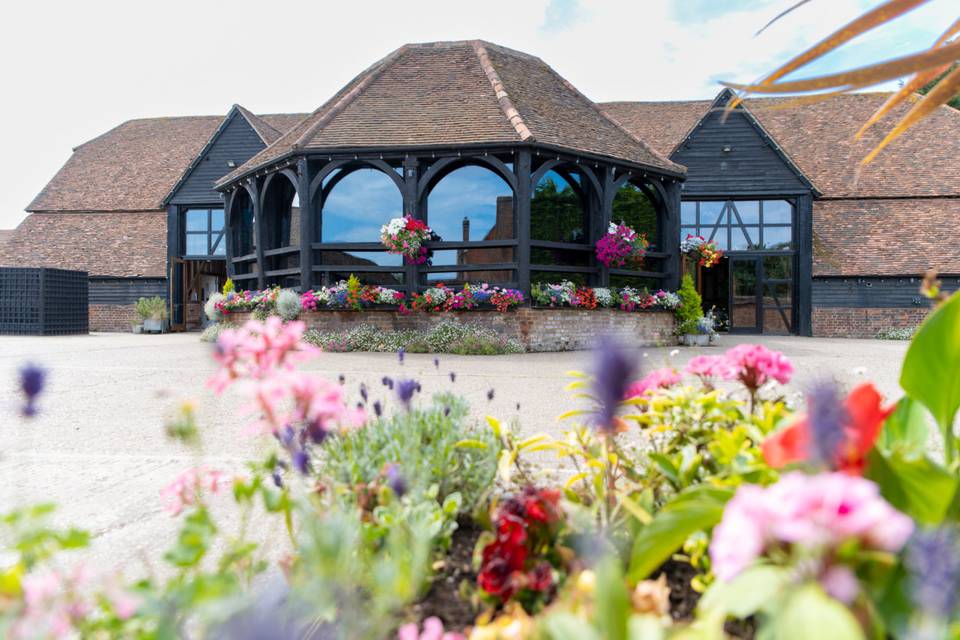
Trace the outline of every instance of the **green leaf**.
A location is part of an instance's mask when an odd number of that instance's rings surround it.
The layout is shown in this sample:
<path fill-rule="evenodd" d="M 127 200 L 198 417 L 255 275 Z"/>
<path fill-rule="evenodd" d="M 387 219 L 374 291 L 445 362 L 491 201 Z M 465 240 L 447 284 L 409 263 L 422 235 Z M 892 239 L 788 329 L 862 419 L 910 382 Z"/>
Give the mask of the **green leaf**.
<path fill-rule="evenodd" d="M 958 489 L 958 479 L 946 469 L 925 457 L 909 458 L 898 452 L 885 454 L 876 448 L 869 453 L 867 470 L 864 476 L 877 483 L 884 498 L 896 508 L 924 524 L 941 524 Z"/>
<path fill-rule="evenodd" d="M 710 586 L 698 605 L 699 610 L 709 617 L 715 615 L 723 619 L 729 616 L 739 619 L 744 619 L 765 608 L 766 604 L 778 597 L 783 588 L 789 584 L 791 574 L 785 568 L 767 564 L 757 564 L 746 569 L 730 582 L 717 581 Z"/>
<path fill-rule="evenodd" d="M 631 613 L 630 598 L 622 573 L 619 559 L 613 556 L 607 556 L 598 565 L 596 569 L 596 608 L 595 623 L 598 627 L 602 637 L 606 640 L 627 640 L 627 627 L 628 617 Z"/>
<path fill-rule="evenodd" d="M 960 405 L 960 354 L 960 293 L 955 293 L 921 324 L 908 350 L 903 363 L 900 384 L 908 395 L 924 404 L 933 415 L 939 425 L 944 438 L 946 459 L 949 464 L 954 458 L 953 420 Z"/>
<path fill-rule="evenodd" d="M 586 620 L 570 613 L 562 612 L 552 614 L 545 618 L 542 624 L 546 637 L 552 640 L 601 640 L 601 636 L 597 632 Z"/>
<path fill-rule="evenodd" d="M 733 495 L 732 489 L 700 485 L 683 491 L 657 513 L 651 523 L 643 528 L 634 540 L 628 575 L 629 581 L 635 583 L 645 578 L 671 556 L 684 542 L 693 533 L 711 528 L 719 522 L 722 517 L 725 504 Z"/>
<path fill-rule="evenodd" d="M 792 592 L 780 610 L 775 613 L 772 622 L 773 628 L 771 637 L 781 640 L 822 640 L 827 637 L 833 640 L 861 640 L 865 638 L 864 633 L 856 619 L 846 606 L 828 596 L 817 583 L 809 583 L 798 588 Z"/>
<path fill-rule="evenodd" d="M 895 411 L 886 420 L 878 438 L 876 445 L 886 453 L 897 451 L 909 456 L 922 455 L 926 452 L 928 439 L 928 427 L 927 416 L 922 405 L 905 395 L 898 403 Z"/>

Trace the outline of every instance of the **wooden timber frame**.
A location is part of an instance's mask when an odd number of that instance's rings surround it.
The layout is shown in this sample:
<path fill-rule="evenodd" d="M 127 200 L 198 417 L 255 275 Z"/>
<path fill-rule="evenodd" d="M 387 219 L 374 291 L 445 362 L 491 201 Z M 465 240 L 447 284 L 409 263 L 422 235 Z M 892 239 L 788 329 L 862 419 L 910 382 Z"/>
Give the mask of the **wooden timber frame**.
<path fill-rule="evenodd" d="M 573 273 L 584 274 L 591 286 L 609 286 L 611 274 L 650 279 L 666 290 L 678 288 L 682 271 L 679 249 L 681 184 L 685 175 L 630 162 L 526 142 L 506 147 L 483 145 L 435 148 L 332 150 L 328 153 L 311 150 L 294 151 L 270 164 L 220 186 L 226 214 L 227 270 L 239 289 L 261 289 L 279 284 L 304 291 L 331 283 L 331 273 L 354 272 L 362 281 L 368 273 L 403 273 L 403 285 L 396 288 L 410 294 L 431 285 L 421 281 L 422 274 L 471 271 L 506 272 L 513 274 L 508 281 L 490 283 L 520 289 L 529 295 L 532 272 L 556 272 L 558 281 Z M 337 181 L 356 168 L 378 169 L 393 180 L 402 196 L 403 214 L 428 222 L 427 197 L 435 184 L 453 170 L 470 165 L 485 167 L 498 175 L 513 189 L 514 239 L 430 242 L 427 246 L 434 251 L 514 247 L 514 261 L 494 264 L 448 264 L 395 266 L 326 264 L 324 252 L 384 251 L 380 242 L 321 242 L 323 200 Z M 595 259 L 594 246 L 610 224 L 615 193 L 628 182 L 641 187 L 657 209 L 657 232 L 641 270 L 609 269 Z M 589 238 L 581 244 L 531 239 L 531 201 L 536 184 L 549 171 L 562 171 L 566 168 L 578 171 L 583 183 L 577 185 L 587 210 Z M 292 214 L 274 211 L 276 198 L 267 197 L 276 180 L 288 181 L 299 200 L 298 237 L 279 247 L 270 239 L 275 216 Z M 588 266 L 531 263 L 531 248 L 538 248 L 590 253 Z M 253 205 L 253 250 L 238 256 L 239 201 Z"/>

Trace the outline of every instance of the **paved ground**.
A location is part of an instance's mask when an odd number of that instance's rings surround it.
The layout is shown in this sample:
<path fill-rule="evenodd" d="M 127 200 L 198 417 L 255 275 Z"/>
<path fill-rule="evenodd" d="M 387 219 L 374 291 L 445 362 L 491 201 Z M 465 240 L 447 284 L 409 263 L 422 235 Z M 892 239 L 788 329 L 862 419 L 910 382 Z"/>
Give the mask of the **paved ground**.
<path fill-rule="evenodd" d="M 196 333 L 155 336 L 124 334 L 96 334 L 82 337 L 0 337 L 0 511 L 21 503 L 51 500 L 60 504 L 58 521 L 85 526 L 96 534 L 90 564 L 104 569 L 119 565 L 134 565 L 132 573 L 140 571 L 142 558 L 156 561 L 177 525 L 161 508 L 158 491 L 180 471 L 196 462 L 196 454 L 164 437 L 163 421 L 180 399 L 196 399 L 208 464 L 235 469 L 269 443 L 241 436 L 236 396 L 214 397 L 203 385 L 214 369 L 207 344 L 199 343 Z M 441 356 L 439 371 L 433 366 L 433 355 L 408 355 L 402 373 L 394 354 L 323 354 L 311 367 L 333 379 L 343 374 L 352 393 L 362 380 L 378 391 L 383 374 L 420 378 L 426 393 L 451 387 L 447 372 L 456 371 L 455 390 L 468 398 L 479 417 L 489 413 L 503 418 L 518 417 L 525 433 L 560 432 L 554 416 L 576 405 L 563 391 L 566 370 L 587 368 L 590 354 L 585 352 L 487 357 Z M 896 380 L 907 343 L 866 340 L 839 340 L 769 337 L 758 340 L 789 355 L 797 369 L 794 391 L 817 377 L 831 375 L 847 385 L 861 378 L 860 367 L 891 399 L 900 396 Z M 41 401 L 41 415 L 28 422 L 17 416 L 18 396 L 15 385 L 16 368 L 29 359 L 50 369 L 49 386 Z M 679 365 L 703 350 L 682 348 L 672 357 L 669 349 L 649 349 L 644 357 L 650 369 L 671 361 Z M 491 387 L 496 391 L 492 402 L 485 397 Z M 722 347 L 738 341 L 725 336 Z M 235 523 L 227 517 L 227 529 Z"/>

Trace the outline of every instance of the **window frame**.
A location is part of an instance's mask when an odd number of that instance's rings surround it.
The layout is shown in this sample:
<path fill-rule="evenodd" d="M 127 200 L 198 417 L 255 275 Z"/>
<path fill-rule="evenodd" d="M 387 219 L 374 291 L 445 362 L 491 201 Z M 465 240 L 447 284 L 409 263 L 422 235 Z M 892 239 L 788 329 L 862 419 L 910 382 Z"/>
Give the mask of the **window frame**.
<path fill-rule="evenodd" d="M 181 208 L 180 212 L 182 257 L 186 259 L 226 260 L 226 211 L 222 205 L 189 205 Z M 190 230 L 187 223 L 190 212 L 206 212 L 206 224 L 203 230 Z M 200 236 L 206 238 L 207 253 L 192 253 L 188 251 L 189 241 L 190 236 Z M 223 221 L 223 225 L 216 230 L 213 225 L 214 211 L 219 211 Z M 223 253 L 214 253 L 218 250 Z"/>

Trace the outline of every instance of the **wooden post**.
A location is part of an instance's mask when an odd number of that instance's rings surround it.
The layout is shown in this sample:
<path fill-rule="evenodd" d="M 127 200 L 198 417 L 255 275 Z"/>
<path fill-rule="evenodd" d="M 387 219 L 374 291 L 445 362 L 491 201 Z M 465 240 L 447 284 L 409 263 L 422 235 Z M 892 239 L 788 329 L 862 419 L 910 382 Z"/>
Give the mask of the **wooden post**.
<path fill-rule="evenodd" d="M 517 279 L 519 288 L 529 297 L 531 286 L 531 272 L 530 268 L 531 256 L 531 204 L 533 188 L 531 181 L 531 169 L 532 159 L 530 150 L 524 149 L 518 152 L 514 170 L 517 178 L 517 187 L 515 195 L 515 230 L 518 243 L 515 258 L 518 264 Z"/>
<path fill-rule="evenodd" d="M 256 242 L 255 255 L 256 253 L 257 275 L 257 286 L 259 290 L 263 290 L 266 286 L 266 278 L 265 274 L 266 266 L 266 261 L 264 256 L 266 235 L 264 225 L 261 197 L 258 180 L 254 177 L 251 181 L 251 188 L 254 211 L 254 234 Z"/>
<path fill-rule="evenodd" d="M 425 216 L 425 212 L 421 210 L 421 201 L 417 196 L 418 192 L 419 172 L 419 161 L 417 157 L 406 156 L 403 163 L 403 213 L 421 221 Z M 404 288 L 409 297 L 416 292 L 418 287 L 419 271 L 418 266 L 414 264 L 405 264 L 403 268 L 404 274 Z"/>
<path fill-rule="evenodd" d="M 309 163 L 305 157 L 301 157 L 298 161 L 297 168 L 297 192 L 300 204 L 299 216 L 300 254 L 299 262 L 301 279 L 301 291 L 305 292 L 313 288 L 313 252 L 312 247 L 315 225 L 315 208 L 309 193 L 310 180 L 309 169 Z"/>
<path fill-rule="evenodd" d="M 593 230 L 592 245 L 596 244 L 606 233 L 612 218 L 612 206 L 616 191 L 614 186 L 613 167 L 607 166 L 602 169 L 600 204 L 600 209 L 598 219 L 592 226 Z M 610 284 L 610 270 L 607 265 L 599 264 L 599 285 L 607 288 Z"/>
<path fill-rule="evenodd" d="M 683 273 L 679 248 L 680 238 L 680 182 L 672 180 L 663 182 L 664 191 L 667 196 L 664 200 L 664 211 L 662 216 L 664 245 L 663 250 L 669 255 L 665 260 L 664 271 L 667 277 L 664 282 L 665 288 L 675 290 L 679 288 Z"/>

